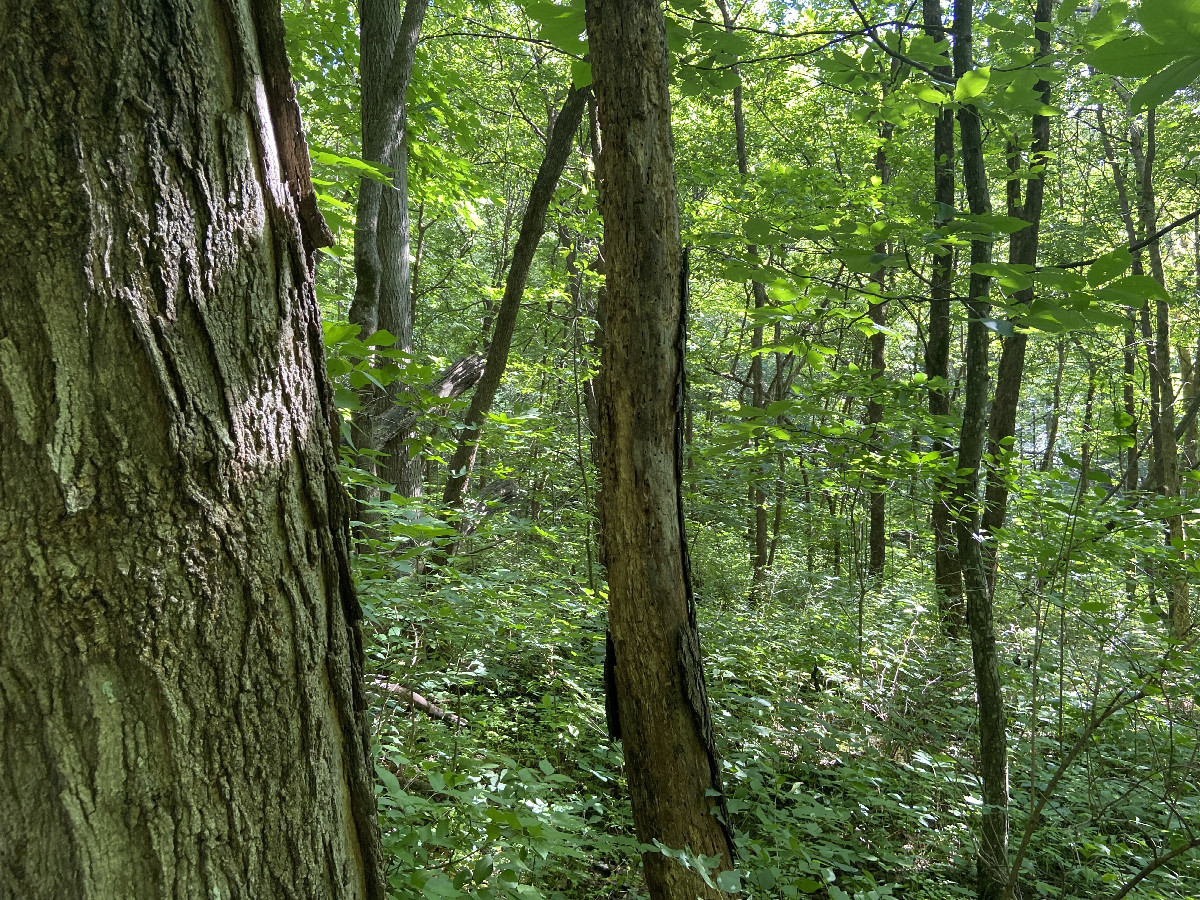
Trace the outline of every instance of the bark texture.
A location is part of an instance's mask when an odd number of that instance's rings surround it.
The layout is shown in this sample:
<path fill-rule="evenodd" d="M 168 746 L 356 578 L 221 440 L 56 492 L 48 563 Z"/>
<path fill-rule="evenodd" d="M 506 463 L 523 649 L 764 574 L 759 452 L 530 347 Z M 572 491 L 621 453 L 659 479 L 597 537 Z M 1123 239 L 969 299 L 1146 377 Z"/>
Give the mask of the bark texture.
<path fill-rule="evenodd" d="M 0 801 L 0 896 L 27 898 L 382 898 L 384 884 L 362 696 L 358 603 L 349 577 L 344 503 L 330 428 L 334 410 L 324 368 L 319 313 L 312 289 L 312 250 L 329 240 L 308 184 L 307 156 L 287 70 L 277 3 L 140 0 L 118 5 L 62 0 L 30 0 L 5 7 L 0 104 L 0 404 Z"/>
<path fill-rule="evenodd" d="M 587 4 L 587 23 L 603 143 L 600 172 L 607 291 L 600 380 L 599 415 L 605 556 L 609 581 L 609 613 L 620 730 L 638 840 L 719 859 L 722 869 L 731 863 L 731 845 L 706 792 L 721 789 L 720 764 L 713 742 L 688 565 L 679 484 L 682 472 L 684 389 L 683 358 L 686 310 L 670 123 L 667 46 L 661 7 L 653 0 L 620 3 L 593 0 Z M 643 855 L 650 896 L 683 900 L 721 896 L 693 872 L 658 852 Z"/>

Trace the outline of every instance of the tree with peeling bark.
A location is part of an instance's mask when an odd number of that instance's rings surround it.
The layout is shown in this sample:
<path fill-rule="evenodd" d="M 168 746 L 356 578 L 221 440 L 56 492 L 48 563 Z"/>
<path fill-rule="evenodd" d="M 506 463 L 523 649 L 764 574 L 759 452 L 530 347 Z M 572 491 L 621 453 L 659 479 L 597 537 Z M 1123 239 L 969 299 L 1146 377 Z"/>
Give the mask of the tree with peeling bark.
<path fill-rule="evenodd" d="M 601 504 L 609 588 L 609 623 L 616 701 L 614 713 L 621 737 L 638 841 L 662 848 L 643 853 L 647 885 L 654 900 L 722 896 L 722 892 L 665 851 L 703 857 L 721 871 L 733 864 L 733 840 L 714 808 L 723 806 L 721 763 L 716 750 L 702 664 L 682 507 L 687 271 L 680 239 L 671 131 L 666 34 L 661 7 L 651 0 L 628 3 L 594 0 L 585 8 L 602 140 L 599 175 L 606 290 L 599 396 Z"/>
<path fill-rule="evenodd" d="M 364 712 L 359 606 L 350 576 L 344 499 L 331 434 L 333 407 L 313 286 L 314 251 L 331 240 L 311 193 L 307 152 L 285 57 L 279 7 L 269 3 L 145 0 L 117 6 L 58 0 L 9 4 L 0 66 L 11 92 L 0 103 L 0 129 L 8 136 L 0 172 L 0 488 L 0 739 L 6 758 L 0 769 L 0 896 L 27 898 L 297 897 L 384 898 L 385 886 Z"/>

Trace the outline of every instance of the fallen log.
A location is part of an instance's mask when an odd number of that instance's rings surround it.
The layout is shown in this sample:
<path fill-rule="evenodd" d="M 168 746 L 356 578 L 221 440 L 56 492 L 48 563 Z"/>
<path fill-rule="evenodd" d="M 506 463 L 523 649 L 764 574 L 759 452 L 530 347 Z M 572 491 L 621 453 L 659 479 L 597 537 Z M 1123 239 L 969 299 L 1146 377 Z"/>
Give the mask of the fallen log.
<path fill-rule="evenodd" d="M 425 712 L 429 717 L 438 720 L 443 720 L 456 727 L 467 727 L 469 724 L 467 720 L 439 706 L 406 686 L 377 677 L 369 677 L 365 680 L 369 686 L 386 693 L 399 697 Z"/>

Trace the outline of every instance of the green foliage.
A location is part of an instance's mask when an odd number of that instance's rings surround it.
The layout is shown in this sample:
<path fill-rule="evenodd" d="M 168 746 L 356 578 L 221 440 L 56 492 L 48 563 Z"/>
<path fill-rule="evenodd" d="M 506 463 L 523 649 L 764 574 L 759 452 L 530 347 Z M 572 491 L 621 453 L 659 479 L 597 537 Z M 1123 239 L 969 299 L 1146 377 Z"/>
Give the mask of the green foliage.
<path fill-rule="evenodd" d="M 602 260 L 590 139 L 582 132 L 532 270 L 504 382 L 481 441 L 467 504 L 449 511 L 435 503 L 461 427 L 461 407 L 420 390 L 450 361 L 483 347 L 551 111 L 569 84 L 589 81 L 581 3 L 431 8 L 408 101 L 416 310 L 413 354 L 342 324 L 353 292 L 352 229 L 357 181 L 382 172 L 359 158 L 354 10 L 323 2 L 288 10 L 289 42 L 313 154 L 318 200 L 340 239 L 320 265 L 318 291 L 348 461 L 365 464 L 348 423 L 368 388 L 421 415 L 408 449 L 426 468 L 425 498 L 401 498 L 375 474 L 346 466 L 346 480 L 360 497 L 356 577 L 367 614 L 371 675 L 426 698 L 469 723 L 459 729 L 373 682 L 380 806 L 394 896 L 547 897 L 644 896 L 638 854 L 663 851 L 749 898 L 972 897 L 981 790 L 976 773 L 977 718 L 969 646 L 948 638 L 935 613 L 929 509 L 964 482 L 955 457 L 961 423 L 963 304 L 971 272 L 991 277 L 993 364 L 1016 336 L 1028 341 L 1017 434 L 985 459 L 1013 493 L 1006 525 L 998 534 L 997 626 L 1010 744 L 1013 848 L 1021 841 L 1035 805 L 1050 791 L 1019 870 L 1022 896 L 1099 899 L 1148 872 L 1130 897 L 1191 899 L 1200 881 L 1194 852 L 1152 865 L 1196 833 L 1197 682 L 1190 648 L 1164 639 L 1167 594 L 1174 578 L 1200 584 L 1195 470 L 1175 498 L 1126 487 L 1130 449 L 1141 486 L 1154 484 L 1147 343 L 1160 301 L 1168 301 L 1170 348 L 1197 357 L 1195 232 L 1186 220 L 1158 242 L 1161 280 L 1147 251 L 1128 248 L 1158 224 L 1140 222 L 1138 166 L 1155 105 L 1155 202 L 1161 224 L 1200 206 L 1193 114 L 1200 35 L 1195 0 L 1056 4 L 1049 56 L 1038 56 L 1039 30 L 1024 7 L 985 5 L 975 24 L 975 64 L 957 80 L 933 77 L 950 47 L 919 28 L 919 9 L 873 4 L 850 5 L 765 3 L 742 8 L 730 33 L 711 5 L 682 0 L 667 7 L 676 163 L 685 243 L 691 246 L 685 508 L 711 693 L 738 856 L 735 871 L 714 874 L 687 848 L 642 847 L 633 839 L 619 746 L 605 736 L 601 681 L 605 603 L 592 451 Z M 982 116 L 992 216 L 933 201 L 932 119 L 970 103 Z M 932 263 L 953 262 L 950 376 L 927 375 Z M 771 561 L 763 594 L 751 605 L 750 525 L 756 491 L 767 497 Z M 1006 242 L 1030 237 L 1024 203 L 1032 176 L 1047 178 L 1036 265 L 1008 263 Z M 867 501 L 882 485 L 892 537 L 882 578 L 867 574 Z M 737 168 L 731 97 L 741 86 L 748 172 Z M 1033 115 L 1051 118 L 1050 153 L 1031 155 Z M 1179 357 L 1173 364 L 1176 423 L 1190 402 Z M 1163 523 L 1180 514 L 1189 530 L 1175 547 L 1163 541 Z M 992 242 L 993 263 L 968 266 L 971 242 Z M 886 369 L 873 372 L 867 342 L 884 335 Z M 754 404 L 750 366 L 762 365 L 764 401 Z M 950 413 L 930 415 L 931 396 L 949 395 Z M 764 285 L 767 305 L 756 308 L 750 281 Z M 1097 723 L 1110 701 L 1140 695 Z M 868 404 L 882 407 L 882 424 L 866 424 Z M 1133 375 L 1121 356 L 1132 327 Z M 1184 433 L 1180 463 L 1196 465 Z M 815 690 L 814 664 L 830 683 Z"/>

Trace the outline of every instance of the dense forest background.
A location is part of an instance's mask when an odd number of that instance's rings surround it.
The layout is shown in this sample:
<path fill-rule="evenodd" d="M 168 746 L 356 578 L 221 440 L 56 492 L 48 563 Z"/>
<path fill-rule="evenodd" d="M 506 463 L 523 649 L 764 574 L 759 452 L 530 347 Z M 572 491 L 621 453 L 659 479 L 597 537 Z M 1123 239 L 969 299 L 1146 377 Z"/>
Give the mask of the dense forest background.
<path fill-rule="evenodd" d="M 684 504 L 690 561 L 729 821 L 738 852 L 732 870 L 709 874 L 716 860 L 660 846 L 723 888 L 762 898 L 1195 897 L 1200 892 L 1196 640 L 1190 607 L 1198 578 L 1196 368 L 1200 355 L 1200 151 L 1197 140 L 1200 7 L 1192 0 L 1005 3 L 677 2 L 666 5 L 675 165 L 687 266 Z M 368 666 L 385 852 L 396 897 L 633 897 L 645 894 L 619 745 L 605 723 L 606 577 L 600 538 L 596 380 L 605 325 L 603 232 L 596 200 L 600 141 L 581 5 L 304 1 L 284 4 L 290 62 L 300 95 L 320 206 L 336 238 L 318 268 L 328 359 L 342 413 L 343 473 L 355 498 L 356 576 L 369 627 Z"/>

